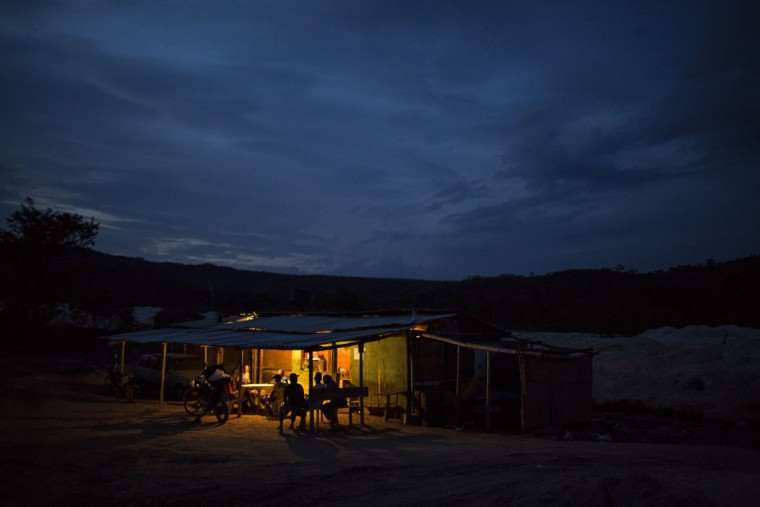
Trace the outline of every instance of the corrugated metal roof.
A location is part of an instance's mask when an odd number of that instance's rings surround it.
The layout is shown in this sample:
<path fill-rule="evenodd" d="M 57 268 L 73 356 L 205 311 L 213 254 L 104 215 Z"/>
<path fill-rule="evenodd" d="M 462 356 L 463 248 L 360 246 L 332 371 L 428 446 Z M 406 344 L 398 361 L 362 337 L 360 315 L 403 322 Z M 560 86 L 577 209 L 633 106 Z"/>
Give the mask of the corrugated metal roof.
<path fill-rule="evenodd" d="M 268 316 L 248 319 L 242 318 L 236 320 L 228 319 L 221 323 L 208 321 L 188 322 L 180 324 L 173 327 L 232 329 L 244 329 L 251 328 L 260 330 L 299 333 L 314 333 L 322 331 L 329 331 L 397 326 L 412 326 L 418 323 L 455 316 L 457 314 L 410 314 L 382 315 L 352 316 L 293 315 L 286 315 Z"/>
<path fill-rule="evenodd" d="M 174 343 L 219 346 L 253 349 L 308 349 L 338 343 L 343 345 L 380 339 L 388 335 L 412 328 L 417 324 L 454 317 L 456 313 L 444 314 L 411 314 L 358 317 L 349 317 L 294 315 L 267 317 L 223 323 L 204 321 L 182 323 L 180 327 L 175 327 L 146 331 L 121 334 L 107 337 L 112 340 L 123 340 L 142 343 Z"/>

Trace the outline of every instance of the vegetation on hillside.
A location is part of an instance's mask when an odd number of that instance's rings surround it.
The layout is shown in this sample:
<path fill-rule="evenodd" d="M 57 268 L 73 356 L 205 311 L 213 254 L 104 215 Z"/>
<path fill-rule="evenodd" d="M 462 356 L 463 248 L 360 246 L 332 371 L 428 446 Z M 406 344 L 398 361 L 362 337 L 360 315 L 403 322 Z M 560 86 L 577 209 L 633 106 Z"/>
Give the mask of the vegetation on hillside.
<path fill-rule="evenodd" d="M 722 263 L 710 261 L 700 265 L 682 266 L 649 273 L 638 273 L 624 268 L 569 270 L 538 276 L 473 277 L 456 282 L 307 275 L 302 276 L 239 270 L 219 266 L 151 262 L 143 259 L 108 255 L 91 250 L 99 224 L 75 214 L 37 210 L 30 198 L 8 219 L 9 229 L 0 236 L 1 315 L 6 330 L 22 330 L 47 324 L 62 303 L 80 318 L 79 326 L 94 328 L 106 324 L 124 331 L 133 328 L 132 307 L 153 306 L 165 308 L 159 323 L 166 326 L 172 317 L 213 310 L 223 313 L 296 311 L 315 312 L 348 312 L 390 309 L 453 309 L 465 312 L 508 330 L 576 331 L 609 334 L 634 334 L 649 328 L 668 326 L 735 324 L 760 328 L 760 255 Z"/>
<path fill-rule="evenodd" d="M 100 281 L 99 288 L 111 294 L 104 299 L 113 299 L 115 293 L 132 304 L 199 312 L 213 310 L 224 313 L 289 311 L 340 312 L 391 309 L 451 309 L 462 310 L 505 329 L 579 331 L 609 334 L 633 334 L 649 328 L 697 324 L 712 325 L 731 324 L 760 327 L 760 255 L 723 263 L 709 262 L 701 265 L 683 266 L 650 273 L 636 273 L 620 267 L 608 269 L 568 270 L 541 276 L 517 276 L 477 277 L 450 282 L 309 275 L 302 276 L 238 270 L 210 265 L 188 265 L 150 262 L 142 259 L 111 256 L 92 251 L 79 251 L 69 262 Z"/>
<path fill-rule="evenodd" d="M 80 282 L 79 274 L 72 265 L 64 261 L 67 252 L 76 249 L 85 249 L 93 246 L 100 225 L 92 219 L 87 220 L 79 214 L 38 209 L 32 198 L 26 198 L 19 208 L 6 219 L 7 229 L 0 229 L 0 271 L 2 306 L 2 324 L 6 331 L 21 332 L 36 331 L 45 327 L 59 311 L 61 302 L 68 302 L 74 293 L 85 294 L 87 289 Z"/>

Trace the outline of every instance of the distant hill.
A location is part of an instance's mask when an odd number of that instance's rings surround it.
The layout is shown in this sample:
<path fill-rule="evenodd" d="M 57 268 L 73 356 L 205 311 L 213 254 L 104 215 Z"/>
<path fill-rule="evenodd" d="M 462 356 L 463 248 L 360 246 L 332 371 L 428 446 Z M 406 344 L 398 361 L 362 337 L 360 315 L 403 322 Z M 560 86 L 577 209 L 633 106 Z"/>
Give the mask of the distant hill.
<path fill-rule="evenodd" d="M 624 268 L 563 271 L 540 276 L 518 276 L 474 277 L 454 282 L 312 275 L 292 275 L 240 270 L 207 264 L 191 265 L 147 261 L 143 259 L 109 255 L 91 250 L 83 250 L 72 254 L 66 261 L 78 269 L 82 281 L 78 297 L 85 303 L 107 306 L 152 306 L 196 312 L 214 310 L 224 313 L 286 311 L 331 311 L 340 312 L 399 308 L 458 309 L 507 329 L 633 334 L 660 326 L 711 325 L 734 324 L 760 328 L 760 256 L 752 256 L 728 262 L 676 267 L 651 273 L 637 273 Z"/>

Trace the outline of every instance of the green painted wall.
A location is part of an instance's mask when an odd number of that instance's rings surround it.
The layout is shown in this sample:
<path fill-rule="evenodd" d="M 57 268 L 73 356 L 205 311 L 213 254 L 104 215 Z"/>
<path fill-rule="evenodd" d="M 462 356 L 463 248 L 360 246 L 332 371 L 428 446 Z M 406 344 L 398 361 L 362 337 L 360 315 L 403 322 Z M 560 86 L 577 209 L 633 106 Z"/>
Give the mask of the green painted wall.
<path fill-rule="evenodd" d="M 405 390 L 407 377 L 406 350 L 406 339 L 403 335 L 365 344 L 364 365 L 364 385 L 368 387 L 370 395 L 380 393 Z M 351 361 L 352 383 L 359 385 L 359 370 L 358 347 L 352 347 Z"/>

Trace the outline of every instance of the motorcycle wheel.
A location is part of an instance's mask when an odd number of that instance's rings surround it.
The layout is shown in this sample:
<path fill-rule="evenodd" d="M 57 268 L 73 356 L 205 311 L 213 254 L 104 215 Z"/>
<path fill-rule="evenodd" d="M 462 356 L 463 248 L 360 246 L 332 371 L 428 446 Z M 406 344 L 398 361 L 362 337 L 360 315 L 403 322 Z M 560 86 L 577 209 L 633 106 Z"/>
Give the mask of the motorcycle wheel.
<path fill-rule="evenodd" d="M 201 393 L 194 389 L 189 389 L 184 395 L 184 409 L 191 415 L 196 416 L 200 416 L 204 414 L 206 410 L 206 404 Z"/>
<path fill-rule="evenodd" d="M 225 401 L 221 400 L 216 403 L 216 405 L 214 408 L 214 412 L 217 419 L 220 424 L 224 424 L 228 420 L 229 416 L 229 406 Z"/>

